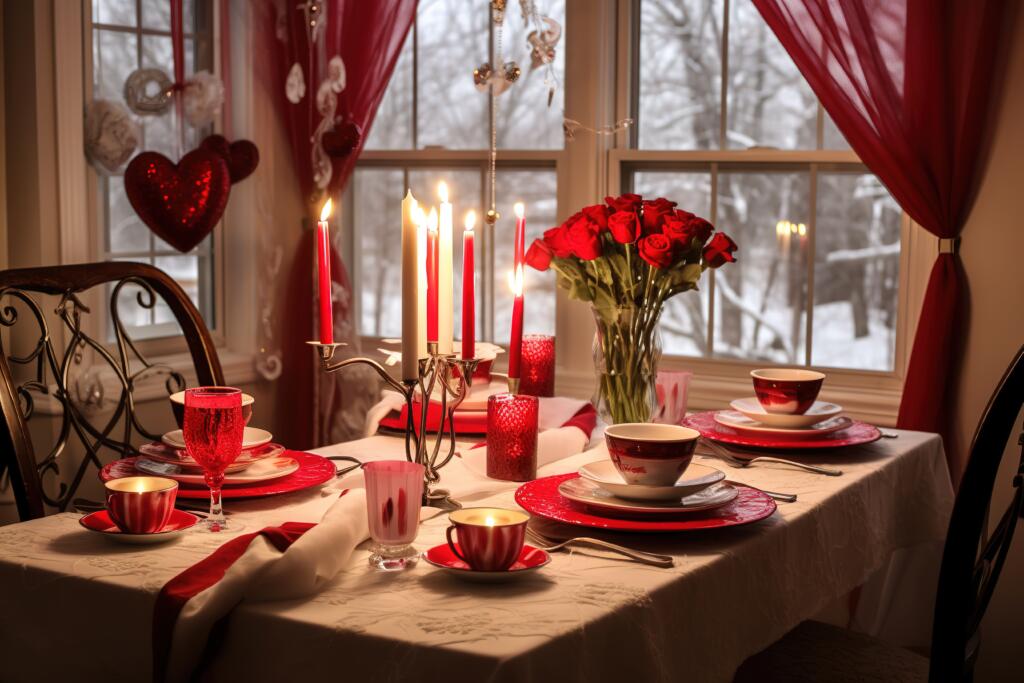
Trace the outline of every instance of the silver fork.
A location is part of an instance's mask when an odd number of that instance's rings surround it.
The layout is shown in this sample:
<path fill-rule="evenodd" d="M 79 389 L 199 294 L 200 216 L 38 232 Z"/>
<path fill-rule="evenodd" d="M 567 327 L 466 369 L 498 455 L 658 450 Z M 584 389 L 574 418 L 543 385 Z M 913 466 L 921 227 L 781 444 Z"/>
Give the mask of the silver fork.
<path fill-rule="evenodd" d="M 674 566 L 674 557 L 634 550 L 626 547 L 598 539 L 586 537 L 576 537 L 558 542 L 544 536 L 529 526 L 526 527 L 526 536 L 540 549 L 550 552 L 578 545 L 595 547 L 620 554 L 634 561 L 654 566 L 665 568 Z"/>
<path fill-rule="evenodd" d="M 764 456 L 746 457 L 709 440 L 701 440 L 703 444 L 713 452 L 709 453 L 701 453 L 706 457 L 713 457 L 721 459 L 738 468 L 745 468 L 757 462 L 774 462 L 829 476 L 840 476 L 844 473 L 838 469 L 799 462 L 771 456 Z"/>

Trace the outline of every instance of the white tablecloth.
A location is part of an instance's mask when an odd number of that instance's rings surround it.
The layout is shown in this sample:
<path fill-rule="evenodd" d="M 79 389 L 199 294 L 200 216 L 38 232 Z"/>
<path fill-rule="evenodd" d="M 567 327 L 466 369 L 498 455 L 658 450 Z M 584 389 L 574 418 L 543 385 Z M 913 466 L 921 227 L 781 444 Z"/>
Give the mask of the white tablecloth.
<path fill-rule="evenodd" d="M 557 553 L 549 566 L 528 579 L 502 586 L 463 583 L 424 564 L 404 574 L 371 572 L 361 550 L 325 591 L 303 601 L 243 604 L 232 615 L 219 653 L 202 674 L 207 680 L 494 681 L 728 680 L 739 663 L 865 580 L 888 561 L 894 551 L 944 538 L 953 496 L 940 440 L 932 435 L 900 431 L 899 437 L 811 460 L 843 468 L 845 475 L 834 478 L 768 465 L 736 471 L 719 464 L 731 478 L 768 489 L 798 493 L 798 503 L 781 504 L 773 517 L 749 527 L 673 536 L 620 536 L 614 540 L 677 557 L 675 569 L 657 569 L 585 552 Z M 150 673 L 150 617 L 156 593 L 167 580 L 205 556 L 226 539 L 210 534 L 189 533 L 173 545 L 144 548 L 114 545 L 79 528 L 76 514 L 64 514 L 0 528 L 0 659 L 4 680 L 146 680 Z M 465 503 L 513 506 L 514 484 L 490 481 L 458 459 L 443 471 L 443 482 Z M 311 491 L 274 499 L 226 505 L 248 530 L 291 520 L 302 511 L 317 507 L 319 492 Z M 394 437 L 378 436 L 321 450 L 373 459 L 396 457 L 402 446 Z M 599 448 L 544 467 L 540 475 L 572 471 L 605 453 Z M 425 549 L 443 541 L 444 516 L 424 522 L 416 544 Z"/>

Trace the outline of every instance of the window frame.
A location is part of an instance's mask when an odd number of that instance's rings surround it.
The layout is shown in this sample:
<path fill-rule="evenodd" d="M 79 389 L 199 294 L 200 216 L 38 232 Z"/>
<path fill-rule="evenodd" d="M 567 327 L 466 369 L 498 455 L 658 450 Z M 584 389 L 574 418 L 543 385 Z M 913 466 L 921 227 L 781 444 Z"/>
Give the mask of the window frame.
<path fill-rule="evenodd" d="M 897 412 L 926 278 L 938 247 L 903 212 L 901 220 L 901 248 L 899 268 L 899 291 L 893 369 L 886 371 L 823 367 L 830 377 L 825 393 L 857 415 L 884 424 L 894 424 Z M 813 180 L 822 165 L 864 169 L 862 160 L 851 150 L 783 150 L 775 148 L 687 150 L 643 150 L 637 148 L 638 126 L 633 126 L 627 140 L 621 140 L 609 153 L 607 192 L 614 195 L 625 190 L 627 177 L 636 170 L 675 170 L 697 163 L 705 164 L 717 171 L 719 166 L 753 164 L 767 168 L 799 165 L 807 168 Z M 689 396 L 691 409 L 717 408 L 750 391 L 749 372 L 763 364 L 743 360 L 665 354 L 660 367 L 672 370 L 692 370 L 694 374 Z M 638 69 L 641 0 L 617 0 L 616 120 L 628 117 L 637 119 L 639 94 Z M 809 203 L 811 208 L 808 225 L 812 248 L 814 236 L 816 182 L 812 182 Z M 812 316 L 807 316 L 806 359 L 810 360 L 812 344 Z M 823 128 L 823 109 L 819 103 L 817 135 L 820 142 Z M 726 14 L 733 0 L 722 0 Z M 708 284 L 714 297 L 713 272 Z M 715 221 L 717 208 L 713 203 L 711 221 Z M 723 41 L 722 50 L 728 51 L 727 41 Z M 809 280 L 813 288 L 813 274 L 809 274 Z M 720 116 L 728 114 L 723 106 Z"/>
<path fill-rule="evenodd" d="M 217 347 L 225 345 L 224 326 L 225 297 L 224 292 L 224 218 L 220 221 L 211 233 L 210 241 L 185 254 L 172 250 L 151 249 L 118 254 L 111 251 L 109 241 L 108 207 L 100 199 L 100 189 L 104 179 L 90 164 L 87 168 L 90 246 L 87 260 L 144 259 L 148 260 L 166 256 L 195 255 L 200 261 L 199 271 L 203 270 L 202 259 L 208 259 L 211 279 L 205 286 L 212 287 L 209 300 L 213 315 L 203 315 L 212 338 Z M 141 24 L 141 2 L 136 3 L 136 26 L 131 27 L 94 22 L 92 1 L 82 11 L 82 88 L 86 102 L 92 102 L 94 77 L 93 47 L 95 29 L 134 35 L 138 41 L 137 50 L 141 55 L 143 36 L 170 37 L 170 30 L 144 28 Z M 139 338 L 138 343 L 144 353 L 157 356 L 182 353 L 188 348 L 174 323 L 155 324 L 158 329 L 152 336 L 146 335 Z M 214 3 L 210 7 L 212 71 L 220 72 L 220 16 Z M 219 114 L 213 122 L 211 133 L 223 133 L 223 116 Z M 100 325 L 108 325 L 107 308 L 102 306 L 97 320 Z M 185 31 L 184 38 L 195 37 L 193 32 Z"/>

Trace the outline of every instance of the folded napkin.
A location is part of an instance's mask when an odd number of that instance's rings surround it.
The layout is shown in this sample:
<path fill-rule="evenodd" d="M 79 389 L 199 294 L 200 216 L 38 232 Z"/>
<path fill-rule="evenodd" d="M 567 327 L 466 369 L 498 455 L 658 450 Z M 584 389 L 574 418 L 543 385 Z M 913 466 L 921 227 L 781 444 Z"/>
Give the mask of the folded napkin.
<path fill-rule="evenodd" d="M 354 548 L 368 537 L 365 492 L 361 489 L 343 491 L 318 522 L 291 522 L 234 537 L 197 564 L 181 573 L 166 584 L 158 596 L 153 615 L 153 660 L 155 681 L 189 681 L 201 658 L 213 627 L 242 600 L 254 601 L 292 599 L 310 595 L 322 589 L 348 561 Z"/>

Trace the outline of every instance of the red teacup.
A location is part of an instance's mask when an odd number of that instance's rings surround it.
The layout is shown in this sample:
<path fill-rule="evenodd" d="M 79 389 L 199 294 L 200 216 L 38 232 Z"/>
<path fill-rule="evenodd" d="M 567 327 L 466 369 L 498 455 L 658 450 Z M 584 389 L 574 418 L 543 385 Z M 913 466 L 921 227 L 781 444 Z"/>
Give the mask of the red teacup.
<path fill-rule="evenodd" d="M 810 370 L 781 368 L 777 369 L 762 369 L 751 371 L 755 393 L 760 404 L 768 413 L 801 415 L 807 412 L 816 400 L 825 377 L 823 373 Z"/>
<path fill-rule="evenodd" d="M 166 526 L 173 513 L 178 487 L 178 481 L 164 478 L 139 476 L 116 479 L 106 482 L 106 503 L 111 519 L 122 532 L 133 534 L 146 534 L 159 532 Z"/>
<path fill-rule="evenodd" d="M 184 429 L 184 400 L 185 392 L 182 391 L 172 394 L 168 397 L 170 401 L 175 420 L 179 428 Z M 242 393 L 242 413 L 245 423 L 248 424 L 252 417 L 254 401 L 254 397 L 248 394 Z"/>
<path fill-rule="evenodd" d="M 496 508 L 466 508 L 449 514 L 450 525 L 446 531 L 447 543 L 455 555 L 476 571 L 505 571 L 518 559 L 523 547 L 526 527 L 529 517 L 525 512 Z M 458 544 L 452 538 L 453 531 L 457 533 Z"/>
<path fill-rule="evenodd" d="M 695 430 L 677 425 L 646 423 L 625 423 L 609 426 L 604 433 L 610 457 L 624 480 L 630 484 L 653 486 L 671 486 L 676 482 L 690 464 L 700 434 Z"/>

